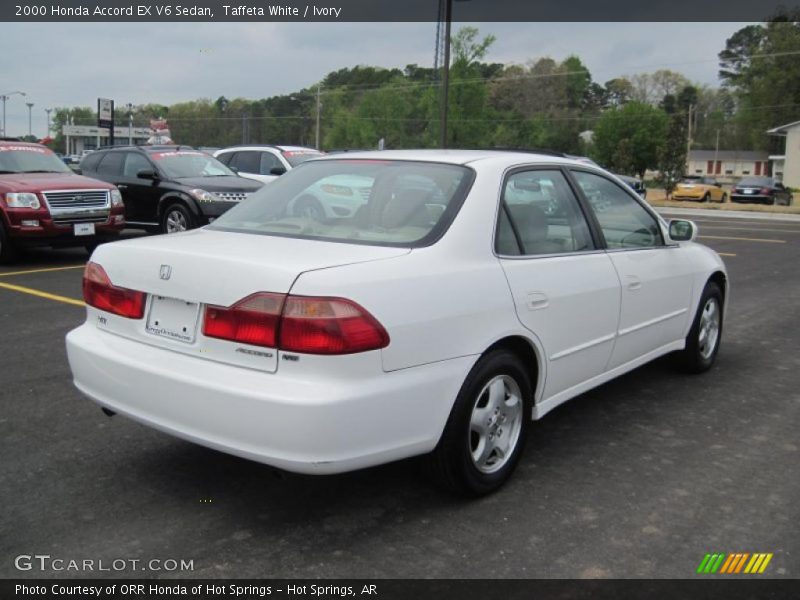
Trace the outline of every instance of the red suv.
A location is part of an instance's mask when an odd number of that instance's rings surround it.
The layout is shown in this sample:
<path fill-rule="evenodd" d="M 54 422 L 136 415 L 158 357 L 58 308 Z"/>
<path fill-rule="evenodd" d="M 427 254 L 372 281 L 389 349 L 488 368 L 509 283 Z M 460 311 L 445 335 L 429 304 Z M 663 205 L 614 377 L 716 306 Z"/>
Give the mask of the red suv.
<path fill-rule="evenodd" d="M 0 263 L 11 259 L 17 248 L 24 246 L 67 246 L 82 245 L 91 251 L 98 243 L 114 239 L 125 226 L 123 201 L 116 187 L 107 183 L 75 174 L 50 150 L 43 145 L 0 139 Z"/>

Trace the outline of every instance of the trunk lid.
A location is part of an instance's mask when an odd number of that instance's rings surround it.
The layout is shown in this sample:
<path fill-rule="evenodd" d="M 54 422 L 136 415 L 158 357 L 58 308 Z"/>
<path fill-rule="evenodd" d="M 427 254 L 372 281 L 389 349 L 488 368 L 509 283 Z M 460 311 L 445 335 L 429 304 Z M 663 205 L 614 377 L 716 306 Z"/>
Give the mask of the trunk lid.
<path fill-rule="evenodd" d="M 277 352 L 273 349 L 205 337 L 201 334 L 204 305 L 230 306 L 256 292 L 288 293 L 297 277 L 304 272 L 363 262 L 388 259 L 408 254 L 410 249 L 337 243 L 262 235 L 200 229 L 183 233 L 140 238 L 100 246 L 90 260 L 101 265 L 114 285 L 148 293 L 144 319 L 134 320 L 99 312 L 94 315 L 98 327 L 145 343 L 212 360 L 268 371 L 277 370 Z"/>

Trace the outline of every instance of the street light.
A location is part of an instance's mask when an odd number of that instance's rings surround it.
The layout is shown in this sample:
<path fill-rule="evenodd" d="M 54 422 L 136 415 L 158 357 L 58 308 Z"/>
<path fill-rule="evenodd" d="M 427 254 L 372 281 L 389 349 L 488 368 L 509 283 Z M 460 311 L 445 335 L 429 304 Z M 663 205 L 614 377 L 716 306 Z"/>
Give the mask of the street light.
<path fill-rule="evenodd" d="M 47 115 L 47 127 L 46 134 L 45 138 L 50 136 L 50 115 L 53 110 L 52 108 L 46 108 L 44 109 Z"/>
<path fill-rule="evenodd" d="M 129 145 L 133 145 L 132 131 L 133 127 L 133 115 L 132 113 L 134 104 L 128 102 L 126 106 L 128 110 L 129 140 Z"/>
<path fill-rule="evenodd" d="M 2 100 L 2 136 L 6 136 L 6 101 L 13 95 L 17 95 L 26 96 L 26 93 L 21 91 L 12 91 L 0 95 L 0 100 Z"/>
<path fill-rule="evenodd" d="M 28 108 L 29 116 L 29 129 L 28 136 L 32 138 L 32 109 L 35 103 L 29 102 L 25 104 Z"/>

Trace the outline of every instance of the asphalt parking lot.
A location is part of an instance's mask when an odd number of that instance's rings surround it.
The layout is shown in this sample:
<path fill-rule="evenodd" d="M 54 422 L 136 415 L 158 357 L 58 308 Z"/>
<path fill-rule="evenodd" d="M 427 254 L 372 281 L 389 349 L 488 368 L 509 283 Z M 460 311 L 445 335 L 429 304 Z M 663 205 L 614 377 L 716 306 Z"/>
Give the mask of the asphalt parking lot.
<path fill-rule="evenodd" d="M 730 272 L 732 295 L 717 367 L 705 375 L 687 376 L 674 372 L 667 360 L 658 361 L 567 403 L 531 427 L 529 443 L 516 475 L 498 494 L 468 502 L 442 493 L 427 483 L 412 460 L 345 475 L 324 477 L 278 476 L 270 468 L 190 444 L 119 417 L 110 419 L 72 387 L 63 341 L 65 333 L 83 321 L 80 285 L 84 250 L 36 251 L 19 263 L 0 268 L 0 322 L 2 326 L 0 437 L 0 577 L 76 576 L 75 572 L 17 571 L 13 558 L 21 554 L 45 554 L 64 559 L 193 559 L 193 572 L 139 572 L 130 569 L 113 575 L 161 577 L 451 577 L 464 578 L 605 577 L 692 578 L 706 552 L 762 552 L 775 554 L 763 577 L 800 577 L 800 438 L 800 221 L 726 218 L 713 214 L 696 217 L 702 241 L 723 254 Z"/>

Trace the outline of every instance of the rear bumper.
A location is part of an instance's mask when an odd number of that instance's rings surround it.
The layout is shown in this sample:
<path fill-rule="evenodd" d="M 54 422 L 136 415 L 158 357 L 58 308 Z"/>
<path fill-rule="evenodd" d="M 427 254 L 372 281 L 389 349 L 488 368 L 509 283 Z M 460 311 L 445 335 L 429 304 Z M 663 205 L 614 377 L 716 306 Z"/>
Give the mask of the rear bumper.
<path fill-rule="evenodd" d="M 772 196 L 757 195 L 751 194 L 745 195 L 737 194 L 735 195 L 731 195 L 731 201 L 739 203 L 749 203 L 772 204 L 774 201 Z"/>
<path fill-rule="evenodd" d="M 348 378 L 346 374 L 301 377 L 261 372 L 186 355 L 136 342 L 85 324 L 67 334 L 67 353 L 77 388 L 100 405 L 165 432 L 205 446 L 295 472 L 313 474 L 345 472 L 431 451 L 439 440 L 457 392 L 476 358 L 469 356 L 385 374 L 380 367 L 380 355 L 376 352 L 374 375 Z"/>

